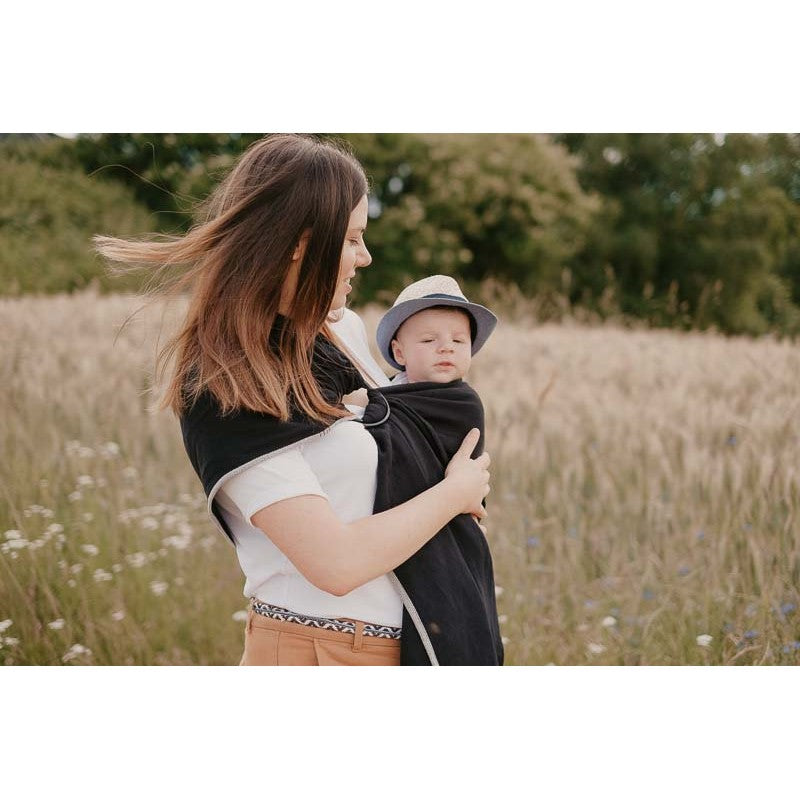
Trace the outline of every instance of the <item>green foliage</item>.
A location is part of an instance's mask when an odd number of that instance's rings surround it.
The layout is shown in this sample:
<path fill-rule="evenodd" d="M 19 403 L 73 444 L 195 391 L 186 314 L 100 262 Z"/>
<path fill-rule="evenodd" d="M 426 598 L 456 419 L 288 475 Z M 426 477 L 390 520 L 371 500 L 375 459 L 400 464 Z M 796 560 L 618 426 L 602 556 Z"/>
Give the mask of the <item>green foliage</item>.
<path fill-rule="evenodd" d="M 384 292 L 388 298 L 406 283 L 430 273 L 454 274 L 468 286 L 491 277 L 515 284 L 529 294 L 560 291 L 563 263 L 581 247 L 596 201 L 581 190 L 575 175 L 575 162 L 564 149 L 543 136 L 523 134 L 439 134 L 433 135 L 363 134 L 347 136 L 372 179 L 371 220 L 367 238 L 374 264 L 358 281 L 360 301 Z"/>
<path fill-rule="evenodd" d="M 599 298 L 614 295 L 619 310 L 663 324 L 706 327 L 712 325 L 729 332 L 762 333 L 771 328 L 795 332 L 800 330 L 800 252 L 796 243 L 800 224 L 800 136 L 732 134 L 723 139 L 707 134 L 569 134 L 559 138 L 581 157 L 580 180 L 585 189 L 601 194 L 605 201 L 585 246 L 570 263 L 576 279 L 573 299 L 588 304 L 600 304 Z"/>
<path fill-rule="evenodd" d="M 106 276 L 102 261 L 92 252 L 91 237 L 97 233 L 120 235 L 140 234 L 153 228 L 153 223 L 146 210 L 139 206 L 125 187 L 88 177 L 78 168 L 69 165 L 61 147 L 46 143 L 41 151 L 46 157 L 44 163 L 27 157 L 31 144 L 13 145 L 14 152 L 0 151 L 0 284 L 3 294 L 16 295 L 32 292 L 46 293 L 79 289 L 94 281 L 102 288 L 131 289 L 141 285 L 141 279 L 130 275 L 122 279 Z M 47 158 L 54 159 L 57 165 L 47 166 Z"/>
<path fill-rule="evenodd" d="M 537 308 L 643 318 L 654 324 L 760 334 L 767 330 L 800 333 L 800 134 L 618 134 L 383 134 L 340 134 L 351 146 L 371 179 L 368 241 L 374 263 L 357 281 L 352 301 L 391 300 L 404 284 L 435 272 L 454 275 L 476 297 L 503 285 L 536 300 Z M 7 137 L 0 142 L 4 196 L 0 226 L 5 292 L 64 290 L 81 286 L 101 269 L 83 256 L 87 238 L 97 232 L 122 235 L 186 231 L 197 206 L 258 134 L 84 134 L 75 139 Z M 29 227 L 30 205 L 57 209 L 34 230 Z M 127 191 L 101 199 L 121 183 Z M 31 271 L 31 253 L 35 253 L 40 268 Z M 134 212 L 133 199 L 151 215 Z M 121 214 L 128 222 L 119 225 L 114 214 Z M 98 214 L 90 222 L 92 201 Z"/>
<path fill-rule="evenodd" d="M 211 190 L 243 150 L 262 134 L 221 133 L 217 134 L 193 133 L 115 133 L 78 136 L 74 144 L 75 157 L 87 172 L 120 182 L 129 187 L 137 199 L 154 213 L 159 230 L 167 232 L 186 231 L 192 222 L 193 211 Z"/>

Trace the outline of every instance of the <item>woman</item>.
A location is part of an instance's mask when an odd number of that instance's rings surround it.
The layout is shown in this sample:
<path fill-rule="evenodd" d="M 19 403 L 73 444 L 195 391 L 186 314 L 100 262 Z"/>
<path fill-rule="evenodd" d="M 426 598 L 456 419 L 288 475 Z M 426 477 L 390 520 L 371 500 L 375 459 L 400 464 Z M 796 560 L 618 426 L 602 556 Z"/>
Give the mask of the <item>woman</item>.
<path fill-rule="evenodd" d="M 486 515 L 481 502 L 489 491 L 488 454 L 470 458 L 479 434 L 471 430 L 449 464 L 443 480 L 399 506 L 373 515 L 377 461 L 376 443 L 341 400 L 367 382 L 378 386 L 388 382 L 369 354 L 363 324 L 345 305 L 352 278 L 372 261 L 363 239 L 367 223 L 367 182 L 359 162 L 338 145 L 304 136 L 276 135 L 254 142 L 210 197 L 205 220 L 181 237 L 155 242 L 131 242 L 95 236 L 97 248 L 109 260 L 134 264 L 189 265 L 186 275 L 168 283 L 175 289 L 191 286 L 190 306 L 181 329 L 158 356 L 162 372 L 171 358 L 175 364 L 163 404 L 179 414 L 187 453 L 206 490 L 213 519 L 234 543 L 246 579 L 245 595 L 252 598 L 241 664 L 399 664 L 403 607 L 414 621 L 415 609 L 392 572 L 458 514 Z M 426 646 L 432 664 L 436 655 Z"/>

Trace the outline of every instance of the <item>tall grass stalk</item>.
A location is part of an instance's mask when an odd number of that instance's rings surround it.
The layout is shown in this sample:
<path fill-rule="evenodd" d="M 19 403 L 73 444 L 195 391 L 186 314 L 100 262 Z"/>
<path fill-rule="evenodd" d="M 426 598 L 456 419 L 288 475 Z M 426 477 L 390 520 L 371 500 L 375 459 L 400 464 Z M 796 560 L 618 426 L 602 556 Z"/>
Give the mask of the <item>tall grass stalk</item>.
<path fill-rule="evenodd" d="M 493 474 L 488 521 L 508 664 L 800 664 L 800 350 L 791 342 L 624 328 L 612 323 L 589 326 L 567 318 L 559 324 L 538 324 L 520 308 L 506 317 L 475 360 L 469 378 L 484 400 Z M 0 664 L 235 664 L 242 650 L 243 581 L 233 548 L 211 527 L 198 481 L 184 454 L 177 422 L 169 413 L 153 413 L 152 367 L 162 309 L 149 307 L 116 335 L 141 298 L 87 294 L 0 300 L 0 412 Z M 371 306 L 362 311 L 370 335 L 375 331 L 380 309 Z M 162 341 L 182 309 L 179 303 L 163 319 Z"/>

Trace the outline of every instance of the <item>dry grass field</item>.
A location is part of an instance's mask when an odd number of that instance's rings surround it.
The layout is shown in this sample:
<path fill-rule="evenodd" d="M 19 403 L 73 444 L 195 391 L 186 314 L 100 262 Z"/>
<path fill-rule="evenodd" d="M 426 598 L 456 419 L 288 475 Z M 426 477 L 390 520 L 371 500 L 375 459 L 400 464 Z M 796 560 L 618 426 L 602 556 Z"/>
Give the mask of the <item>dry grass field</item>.
<path fill-rule="evenodd" d="M 493 472 L 488 518 L 508 664 L 800 664 L 800 347 L 787 342 L 561 323 L 537 325 L 518 314 L 504 320 L 473 364 L 470 380 L 484 400 Z M 211 526 L 198 482 L 183 452 L 177 421 L 168 413 L 153 414 L 151 372 L 161 314 L 153 307 L 138 315 L 114 341 L 122 321 L 142 303 L 136 297 L 84 295 L 0 300 L 0 664 L 236 664 L 242 651 L 243 581 L 233 549 Z M 373 332 L 380 311 L 368 307 L 362 315 Z M 179 307 L 162 318 L 165 333 Z"/>

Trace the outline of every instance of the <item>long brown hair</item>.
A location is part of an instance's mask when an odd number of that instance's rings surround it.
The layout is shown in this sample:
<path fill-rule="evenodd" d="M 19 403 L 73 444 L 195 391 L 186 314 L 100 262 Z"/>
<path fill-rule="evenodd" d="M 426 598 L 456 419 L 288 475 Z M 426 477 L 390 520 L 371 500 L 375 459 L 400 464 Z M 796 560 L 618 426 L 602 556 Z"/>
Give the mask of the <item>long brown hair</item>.
<path fill-rule="evenodd" d="M 174 369 L 160 406 L 181 414 L 205 389 L 215 397 L 223 414 L 245 408 L 288 419 L 290 396 L 308 417 L 327 423 L 348 413 L 325 399 L 311 373 L 311 356 L 314 339 L 321 332 L 331 337 L 325 321 L 336 289 L 341 254 L 350 214 L 369 188 L 362 167 L 343 143 L 302 135 L 270 135 L 250 145 L 205 203 L 203 219 L 183 236 L 164 236 L 135 241 L 95 235 L 95 247 L 107 260 L 134 266 L 156 266 L 151 294 L 172 294 L 191 288 L 189 307 L 181 329 L 158 353 L 157 370 L 161 377 L 174 360 Z M 281 330 L 277 353 L 268 343 L 278 312 L 282 293 L 298 242 L 305 231 L 310 231 L 291 306 Z M 171 274 L 176 266 L 189 268 L 175 277 Z"/>

